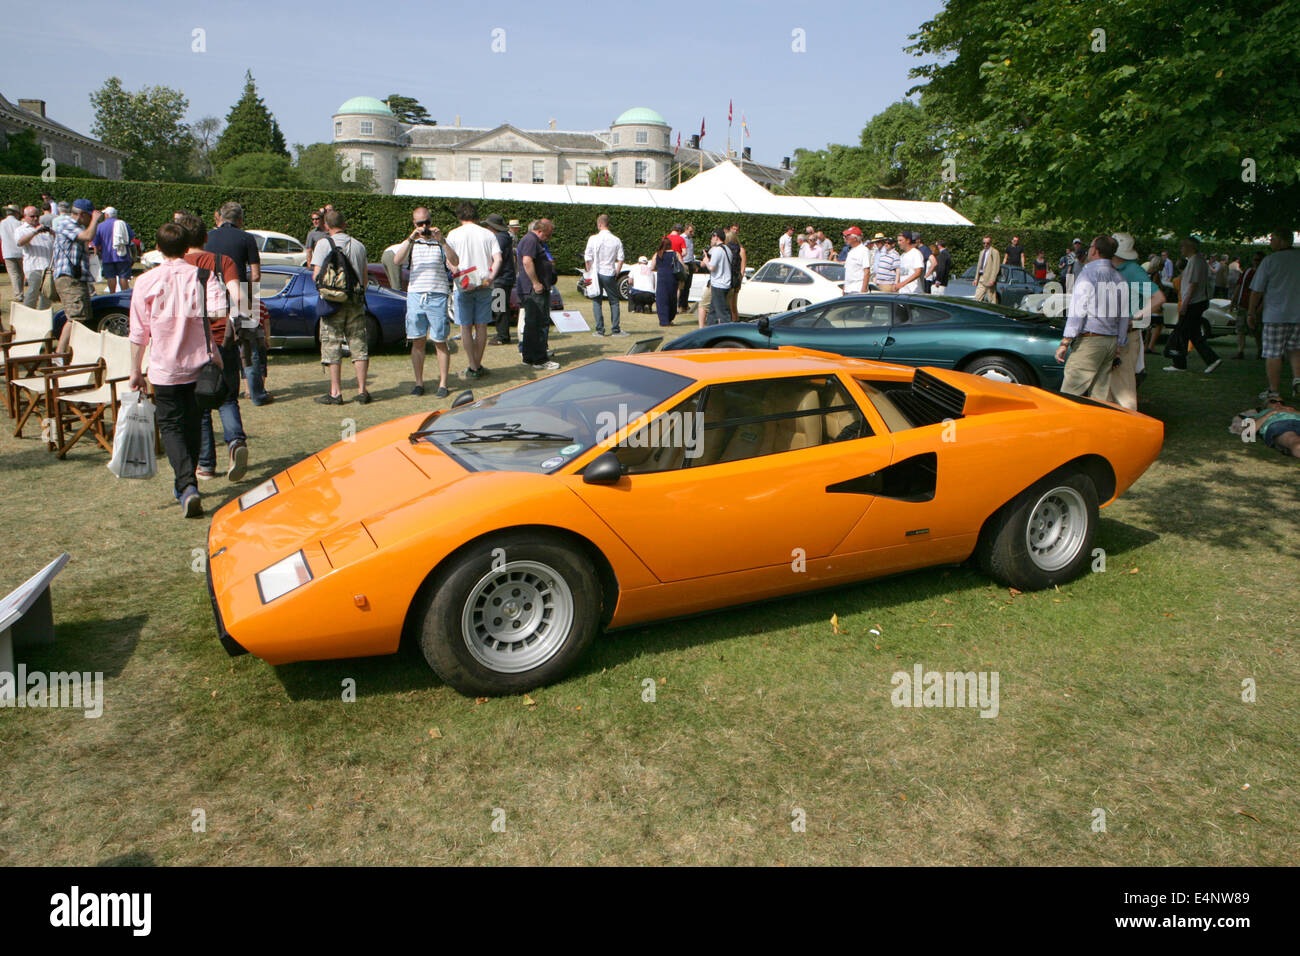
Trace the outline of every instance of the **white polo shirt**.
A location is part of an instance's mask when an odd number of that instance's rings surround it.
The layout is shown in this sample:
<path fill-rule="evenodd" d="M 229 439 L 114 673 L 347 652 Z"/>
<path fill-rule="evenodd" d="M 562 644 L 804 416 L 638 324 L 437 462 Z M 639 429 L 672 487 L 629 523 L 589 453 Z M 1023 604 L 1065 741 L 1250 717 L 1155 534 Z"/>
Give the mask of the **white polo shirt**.
<path fill-rule="evenodd" d="M 863 291 L 863 280 L 869 273 L 870 268 L 869 251 L 865 245 L 860 244 L 850 249 L 844 262 L 845 273 L 844 288 L 845 294 L 853 294 Z"/>
<path fill-rule="evenodd" d="M 624 261 L 624 248 L 620 239 L 607 229 L 603 229 L 589 237 L 584 254 L 584 261 L 592 263 L 598 275 L 609 277 L 617 275 L 617 265 Z"/>
<path fill-rule="evenodd" d="M 464 289 L 468 279 L 468 287 L 472 290 L 491 279 L 493 258 L 501 252 L 494 232 L 476 223 L 465 223 L 448 233 L 445 240 L 458 257 L 456 284 L 458 288 Z"/>

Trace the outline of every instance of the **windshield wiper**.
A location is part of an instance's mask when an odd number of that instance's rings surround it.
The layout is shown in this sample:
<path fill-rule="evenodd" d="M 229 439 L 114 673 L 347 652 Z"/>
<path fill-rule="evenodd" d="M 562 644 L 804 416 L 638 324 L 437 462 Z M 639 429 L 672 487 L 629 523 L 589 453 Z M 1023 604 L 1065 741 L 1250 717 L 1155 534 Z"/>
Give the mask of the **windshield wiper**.
<path fill-rule="evenodd" d="M 457 433 L 465 437 L 454 439 L 449 444 L 512 441 L 539 441 L 572 443 L 575 438 L 556 433 L 524 429 L 520 424 L 495 423 L 486 425 L 460 428 L 440 428 L 428 429 L 412 433 L 408 438 L 413 442 L 426 435 Z"/>

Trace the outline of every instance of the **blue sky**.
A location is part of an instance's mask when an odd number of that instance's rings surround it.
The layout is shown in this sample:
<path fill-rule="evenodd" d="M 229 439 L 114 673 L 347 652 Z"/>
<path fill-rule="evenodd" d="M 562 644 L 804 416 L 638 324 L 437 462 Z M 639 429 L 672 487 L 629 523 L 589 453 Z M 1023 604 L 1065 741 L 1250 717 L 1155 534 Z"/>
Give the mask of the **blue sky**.
<path fill-rule="evenodd" d="M 732 144 L 741 136 L 740 113 L 748 119 L 754 159 L 774 164 L 797 147 L 819 148 L 830 142 L 855 142 L 866 120 L 906 93 L 916 58 L 903 52 L 909 35 L 941 8 L 940 0 L 901 3 L 687 2 L 670 16 L 657 4 L 586 4 L 399 2 L 388 3 L 136 2 L 107 6 L 75 1 L 49 6 L 27 5 L 0 67 L 0 91 L 9 99 L 45 98 L 49 116 L 87 134 L 93 119 L 87 96 L 109 76 L 118 75 L 130 90 L 157 83 L 180 89 L 190 100 L 189 119 L 226 114 L 242 90 L 244 69 L 252 69 L 259 91 L 291 143 L 329 140 L 331 113 L 349 96 L 400 93 L 416 97 L 440 123 L 487 127 L 508 121 L 521 128 L 544 128 L 553 117 L 560 129 L 602 129 L 628 106 L 656 108 L 685 141 L 706 117 L 705 148 L 720 149 L 725 142 L 728 100 L 736 102 Z M 192 30 L 206 30 L 206 53 L 192 53 Z M 806 53 L 792 52 L 794 30 L 805 31 Z M 491 52 L 495 29 L 504 30 L 505 53 Z"/>

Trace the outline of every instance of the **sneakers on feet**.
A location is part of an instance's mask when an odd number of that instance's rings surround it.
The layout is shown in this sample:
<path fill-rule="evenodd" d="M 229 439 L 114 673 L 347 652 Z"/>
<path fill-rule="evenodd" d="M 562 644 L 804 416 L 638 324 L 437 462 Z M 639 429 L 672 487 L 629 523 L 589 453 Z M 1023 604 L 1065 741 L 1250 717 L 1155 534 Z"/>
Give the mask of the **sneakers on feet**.
<path fill-rule="evenodd" d="M 371 402 L 371 394 L 367 391 L 360 391 L 355 397 L 355 402 L 365 405 Z"/>
<path fill-rule="evenodd" d="M 439 386 L 435 393 L 436 397 L 440 398 L 444 398 L 448 396 L 448 390 L 446 386 Z"/>
<path fill-rule="evenodd" d="M 625 331 L 619 330 L 615 330 L 612 334 L 617 337 L 629 337 L 629 333 Z"/>
<path fill-rule="evenodd" d="M 198 480 L 209 480 L 215 478 L 215 469 L 204 466 L 198 466 L 195 470 L 195 475 Z"/>
<path fill-rule="evenodd" d="M 423 396 L 425 392 L 423 385 L 416 384 L 411 390 L 410 393 L 413 396 Z"/>
<path fill-rule="evenodd" d="M 478 379 L 481 375 L 481 369 L 467 368 L 465 372 L 465 377 L 473 379 Z"/>
<path fill-rule="evenodd" d="M 1258 400 L 1262 403 L 1266 403 L 1274 401 L 1280 401 L 1280 393 L 1267 389 L 1258 394 Z"/>
<path fill-rule="evenodd" d="M 606 333 L 601 329 L 598 328 L 592 332 L 593 337 L 603 337 Z"/>
<path fill-rule="evenodd" d="M 1162 370 L 1169 372 L 1183 372 L 1187 369 L 1178 367 L 1170 365 L 1172 366 L 1167 366 Z"/>
<path fill-rule="evenodd" d="M 228 480 L 234 482 L 242 480 L 247 470 L 249 451 L 245 441 L 235 441 L 229 448 L 230 461 L 227 474 Z"/>
<path fill-rule="evenodd" d="M 1215 371 L 1221 364 L 1222 360 L 1221 359 L 1217 359 L 1209 365 L 1204 370 L 1205 374 L 1209 374 Z"/>
<path fill-rule="evenodd" d="M 327 394 L 315 398 L 316 403 L 324 405 L 343 405 L 343 400 L 341 395 L 333 395 Z"/>
<path fill-rule="evenodd" d="M 531 367 L 538 370 L 555 370 L 560 368 L 560 363 L 553 361 L 548 361 L 534 364 Z"/>
<path fill-rule="evenodd" d="M 182 493 L 181 500 L 181 504 L 183 516 L 187 518 L 194 518 L 203 516 L 203 510 L 199 494 L 196 488 L 191 486 Z"/>

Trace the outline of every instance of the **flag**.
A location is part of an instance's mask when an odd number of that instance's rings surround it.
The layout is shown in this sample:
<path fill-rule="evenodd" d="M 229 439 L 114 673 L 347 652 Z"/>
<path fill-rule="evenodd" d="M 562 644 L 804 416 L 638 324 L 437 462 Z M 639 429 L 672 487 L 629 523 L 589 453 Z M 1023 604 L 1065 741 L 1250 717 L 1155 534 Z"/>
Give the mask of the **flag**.
<path fill-rule="evenodd" d="M 733 101 L 729 99 L 729 106 L 728 119 L 729 125 L 733 122 Z"/>
<path fill-rule="evenodd" d="M 681 133 L 680 130 L 678 135 L 676 147 L 674 149 L 674 155 L 679 151 L 681 144 Z"/>
<path fill-rule="evenodd" d="M 705 120 L 702 116 L 701 124 L 700 139 L 702 141 L 705 135 Z"/>
<path fill-rule="evenodd" d="M 744 134 L 746 138 L 750 138 L 746 120 L 744 115 L 742 112 L 742 127 Z"/>

